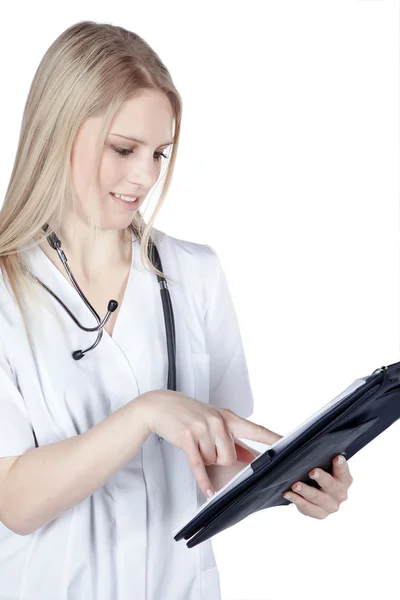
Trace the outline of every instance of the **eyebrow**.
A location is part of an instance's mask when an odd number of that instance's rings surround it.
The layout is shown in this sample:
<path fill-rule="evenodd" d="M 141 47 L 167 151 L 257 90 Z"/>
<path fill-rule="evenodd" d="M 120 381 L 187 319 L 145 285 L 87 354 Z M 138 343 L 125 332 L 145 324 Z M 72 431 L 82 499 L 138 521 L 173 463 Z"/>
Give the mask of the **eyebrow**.
<path fill-rule="evenodd" d="M 134 141 L 135 142 L 144 145 L 146 145 L 146 142 L 142 140 L 137 139 L 132 137 L 125 136 L 117 133 L 110 133 L 110 135 L 113 135 Z M 162 144 L 156 147 L 162 147 L 166 146 L 171 145 L 173 144 L 173 140 Z"/>

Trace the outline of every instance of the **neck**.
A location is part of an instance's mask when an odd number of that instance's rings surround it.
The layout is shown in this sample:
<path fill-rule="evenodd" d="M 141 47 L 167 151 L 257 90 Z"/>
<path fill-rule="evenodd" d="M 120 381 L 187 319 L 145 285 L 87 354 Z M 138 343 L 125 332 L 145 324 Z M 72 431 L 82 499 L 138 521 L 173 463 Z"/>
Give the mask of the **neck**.
<path fill-rule="evenodd" d="M 100 279 L 112 269 L 117 269 L 131 262 L 132 250 L 132 239 L 130 230 L 100 230 L 97 241 L 89 238 L 89 227 L 81 223 L 75 224 L 75 232 L 73 227 L 68 227 L 68 223 L 63 223 L 61 231 L 55 233 L 61 242 L 61 248 L 64 252 L 68 261 L 68 266 L 74 274 L 78 274 L 86 280 L 93 280 Z M 46 238 L 41 242 L 40 247 L 51 260 L 55 263 L 60 261 L 56 251 L 49 244 Z"/>

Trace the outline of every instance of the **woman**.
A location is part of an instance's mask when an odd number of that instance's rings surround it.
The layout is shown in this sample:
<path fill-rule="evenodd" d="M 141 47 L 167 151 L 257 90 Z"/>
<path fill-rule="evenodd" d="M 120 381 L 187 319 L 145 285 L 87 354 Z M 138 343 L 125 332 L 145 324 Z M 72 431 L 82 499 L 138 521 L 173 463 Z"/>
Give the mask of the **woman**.
<path fill-rule="evenodd" d="M 143 39 L 121 27 L 82 21 L 65 30 L 48 49 L 34 77 L 25 110 L 16 161 L 0 216 L 0 383 L 0 597 L 31 600 L 160 600 L 220 600 L 219 576 L 210 539 L 192 550 L 174 540 L 172 532 L 205 501 L 208 489 L 219 489 L 258 454 L 236 440 L 243 437 L 271 445 L 282 436 L 246 419 L 253 411 L 253 399 L 237 319 L 223 270 L 212 247 L 173 238 L 152 227 L 170 184 L 179 141 L 182 106 L 180 97 L 164 64 Z M 321 490 L 306 486 L 294 499 L 300 511 L 320 519 L 337 509 L 352 479 L 346 465 L 331 475 L 320 470 Z M 51 240 L 58 238 L 73 276 L 97 313 L 104 316 L 111 298 L 119 304 L 106 323 L 101 341 L 74 361 L 73 352 L 94 345 L 98 332 L 82 330 L 44 286 L 54 292 L 85 328 L 97 327 L 94 316 L 75 289 Z M 168 369 L 164 319 L 156 273 L 168 279 L 175 320 L 177 390 L 166 389 Z M 164 162 L 169 162 L 160 199 L 147 225 L 139 209 L 160 176 Z M 163 272 L 154 267 L 146 254 L 152 239 L 162 259 Z"/>

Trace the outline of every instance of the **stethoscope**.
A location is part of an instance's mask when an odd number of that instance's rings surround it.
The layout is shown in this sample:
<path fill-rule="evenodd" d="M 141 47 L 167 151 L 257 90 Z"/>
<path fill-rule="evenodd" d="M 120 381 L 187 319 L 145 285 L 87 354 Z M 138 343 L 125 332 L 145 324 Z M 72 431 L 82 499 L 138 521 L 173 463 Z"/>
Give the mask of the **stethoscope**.
<path fill-rule="evenodd" d="M 118 308 L 118 302 L 112 299 L 109 301 L 107 313 L 102 321 L 81 290 L 70 270 L 67 264 L 67 259 L 61 247 L 61 242 L 54 232 L 46 237 L 47 240 L 51 247 L 56 250 L 64 266 L 70 280 L 82 299 L 95 317 L 98 322 L 98 326 L 94 327 L 84 327 L 58 296 L 41 281 L 36 276 L 36 279 L 62 306 L 77 325 L 83 330 L 89 332 L 98 331 L 98 336 L 94 344 L 85 350 L 75 350 L 72 354 L 73 360 L 80 360 L 89 351 L 96 347 L 99 343 L 103 335 L 103 329 L 111 314 Z M 167 389 L 176 391 L 176 346 L 174 317 L 172 305 L 166 279 L 157 274 L 157 278 L 159 283 L 165 323 L 168 359 L 168 378 Z M 158 270 L 163 272 L 161 260 L 157 249 L 151 238 L 148 249 L 148 256 L 152 263 Z M 42 228 L 45 233 L 48 228 L 47 222 Z"/>

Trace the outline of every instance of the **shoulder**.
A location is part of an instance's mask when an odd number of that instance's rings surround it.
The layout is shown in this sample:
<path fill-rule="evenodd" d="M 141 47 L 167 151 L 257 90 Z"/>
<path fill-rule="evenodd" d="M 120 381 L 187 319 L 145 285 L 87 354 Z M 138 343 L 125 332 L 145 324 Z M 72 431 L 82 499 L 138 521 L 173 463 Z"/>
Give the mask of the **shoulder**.
<path fill-rule="evenodd" d="M 159 252 L 163 268 L 163 272 L 173 280 L 182 290 L 189 300 L 191 306 L 200 306 L 200 312 L 204 315 L 210 300 L 210 293 L 215 289 L 219 276 L 220 263 L 216 251 L 209 245 L 195 242 L 174 237 L 158 230 L 153 238 Z"/>
<path fill-rule="evenodd" d="M 218 261 L 218 257 L 214 248 L 207 244 L 203 244 L 175 237 L 167 234 L 153 227 L 153 239 L 156 246 L 160 248 L 160 253 L 165 253 L 172 256 L 182 264 L 193 268 L 195 264 L 200 268 L 204 269 L 206 272 L 215 271 L 216 265 Z"/>

